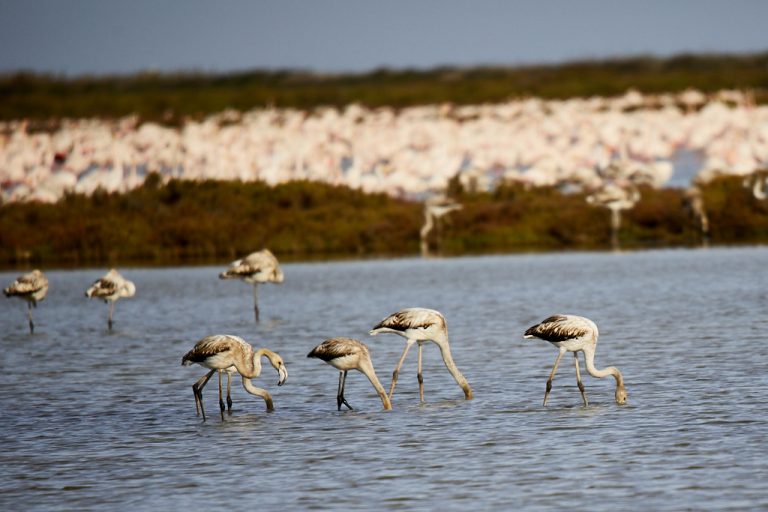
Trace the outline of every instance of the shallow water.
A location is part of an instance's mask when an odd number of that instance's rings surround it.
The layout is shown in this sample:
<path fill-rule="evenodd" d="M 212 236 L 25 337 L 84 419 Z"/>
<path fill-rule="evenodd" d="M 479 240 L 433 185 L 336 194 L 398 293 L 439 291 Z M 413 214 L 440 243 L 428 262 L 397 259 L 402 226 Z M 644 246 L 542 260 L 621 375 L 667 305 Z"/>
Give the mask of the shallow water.
<path fill-rule="evenodd" d="M 285 265 L 285 284 L 260 287 L 262 324 L 254 324 L 249 286 L 215 278 L 220 268 L 120 269 L 137 284 L 137 296 L 117 302 L 114 333 L 106 332 L 106 305 L 83 297 L 84 290 L 104 270 L 50 271 L 50 294 L 34 312 L 37 330 L 28 335 L 23 302 L 0 299 L 2 414 L 0 418 L 0 509 L 101 509 L 289 509 L 498 510 L 572 507 L 577 510 L 739 510 L 768 508 L 768 449 L 765 444 L 768 361 L 764 347 L 768 338 L 767 248 L 741 248 L 613 253 L 544 254 L 428 260 L 413 259 Z M 475 399 L 468 402 L 443 366 L 436 345 L 424 346 L 426 403 L 419 405 L 415 350 L 410 353 L 400 377 L 391 412 L 385 412 L 364 375 L 350 372 L 345 396 L 356 410 L 336 412 L 337 370 L 305 355 L 326 337 L 344 335 L 359 338 L 370 346 L 379 376 L 386 388 L 405 341 L 394 335 L 367 336 L 367 331 L 385 315 L 408 305 L 436 308 L 447 316 L 454 358 L 474 389 Z M 215 378 L 205 390 L 208 422 L 196 417 L 191 385 L 206 370 L 180 366 L 180 358 L 199 338 L 212 333 L 231 333 L 281 353 L 290 372 L 287 384 L 277 388 L 277 374 L 268 364 L 255 383 L 273 393 L 276 411 L 266 414 L 263 401 L 246 394 L 238 379 L 233 382 L 234 409 L 222 422 L 218 414 Z M 570 358 L 564 358 L 547 408 L 540 404 L 556 350 L 545 341 L 520 339 L 525 328 L 558 311 L 589 316 L 601 327 L 596 366 L 617 365 L 626 378 L 630 401 L 623 408 L 613 402 L 613 379 L 584 378 L 591 406 L 582 408 Z M 18 273 L 1 272 L 3 287 Z"/>

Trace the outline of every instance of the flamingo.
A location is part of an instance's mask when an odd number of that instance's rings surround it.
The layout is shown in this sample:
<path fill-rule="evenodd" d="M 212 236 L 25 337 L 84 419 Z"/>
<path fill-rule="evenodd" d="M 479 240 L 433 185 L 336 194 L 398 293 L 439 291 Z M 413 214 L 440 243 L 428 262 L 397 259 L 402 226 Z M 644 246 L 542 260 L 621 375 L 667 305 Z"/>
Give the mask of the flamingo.
<path fill-rule="evenodd" d="M 344 389 L 348 370 L 356 369 L 367 377 L 375 389 L 381 400 L 385 410 L 392 410 L 390 399 L 377 377 L 371 360 L 369 348 L 359 340 L 343 337 L 336 337 L 326 340 L 311 351 L 306 357 L 311 358 L 317 358 L 340 370 L 337 394 L 337 405 L 340 412 L 342 404 L 352 411 L 352 408 L 344 397 Z"/>
<path fill-rule="evenodd" d="M 589 204 L 596 204 L 604 207 L 610 210 L 611 214 L 611 238 L 612 246 L 615 250 L 619 247 L 618 234 L 621 223 L 621 211 L 633 208 L 640 198 L 639 192 L 633 184 L 629 183 L 622 183 L 612 182 L 605 185 L 586 198 Z"/>
<path fill-rule="evenodd" d="M 249 393 L 265 400 L 267 411 L 274 411 L 272 396 L 266 390 L 255 387 L 250 380 L 259 376 L 262 368 L 261 357 L 266 357 L 279 374 L 278 386 L 282 386 L 289 375 L 283 360 L 277 353 L 265 348 L 255 349 L 248 343 L 238 336 L 228 335 L 210 335 L 197 342 L 194 347 L 183 356 L 181 364 L 186 367 L 195 363 L 211 370 L 192 385 L 198 414 L 202 413 L 203 421 L 206 421 L 202 397 L 202 390 L 214 373 L 218 371 L 221 378 L 221 371 L 225 371 L 231 376 L 234 372 L 230 370 L 232 366 L 241 375 L 244 389 Z M 224 418 L 224 410 L 220 389 L 220 405 L 222 421 Z"/>
<path fill-rule="evenodd" d="M 758 170 L 746 177 L 743 181 L 745 187 L 750 187 L 754 198 L 761 201 L 768 198 L 768 170 Z"/>
<path fill-rule="evenodd" d="M 108 323 L 108 327 L 110 331 L 112 330 L 114 305 L 117 300 L 121 298 L 129 298 L 134 296 L 136 291 L 135 284 L 131 281 L 125 279 L 117 270 L 113 268 L 106 273 L 102 278 L 98 279 L 86 290 L 85 294 L 87 298 L 97 297 L 102 299 L 109 304 Z"/>
<path fill-rule="evenodd" d="M 709 236 L 709 222 L 704 203 L 704 200 L 701 188 L 695 185 L 692 185 L 684 191 L 684 201 L 685 207 L 693 217 L 698 220 L 703 242 L 706 246 Z"/>
<path fill-rule="evenodd" d="M 420 236 L 421 254 L 426 258 L 429 254 L 429 235 L 434 228 L 437 230 L 438 244 L 440 243 L 441 231 L 441 219 L 452 211 L 461 209 L 462 205 L 453 201 L 443 195 L 430 198 L 425 202 L 424 211 L 425 222 L 420 231 Z"/>
<path fill-rule="evenodd" d="M 19 277 L 7 287 L 3 291 L 6 297 L 10 297 L 14 296 L 27 301 L 28 309 L 28 321 L 30 330 L 30 334 L 34 334 L 34 324 L 32 316 L 32 308 L 37 306 L 37 302 L 42 301 L 45 297 L 47 293 L 49 284 L 48 280 L 40 270 L 36 269 L 31 272 L 23 275 Z"/>
<path fill-rule="evenodd" d="M 471 400 L 473 396 L 472 391 L 467 381 L 455 364 L 451 354 L 445 317 L 439 312 L 431 309 L 421 308 L 407 308 L 390 315 L 382 320 L 370 331 L 371 336 L 380 333 L 394 333 L 406 338 L 406 346 L 394 371 L 388 399 L 392 399 L 399 372 L 412 345 L 418 342 L 418 376 L 420 400 L 424 402 L 424 391 L 422 371 L 422 346 L 424 342 L 431 341 L 437 344 L 440 349 L 446 367 L 463 391 L 467 400 Z"/>
<path fill-rule="evenodd" d="M 253 284 L 253 293 L 255 321 L 259 323 L 259 317 L 258 296 L 257 287 L 259 283 L 263 283 L 270 282 L 279 284 L 283 282 L 284 276 L 277 259 L 267 248 L 260 251 L 254 252 L 243 258 L 232 262 L 230 266 L 226 271 L 219 274 L 219 279 L 240 279 L 248 283 Z"/>
<path fill-rule="evenodd" d="M 527 339 L 538 338 L 549 342 L 558 347 L 559 352 L 553 368 L 547 381 L 543 405 L 546 406 L 554 377 L 561 359 L 566 352 L 573 352 L 577 382 L 585 407 L 588 403 L 584 386 L 581 381 L 578 357 L 578 352 L 583 352 L 588 373 L 593 377 L 602 378 L 611 375 L 616 381 L 615 399 L 618 404 L 624 404 L 627 399 L 627 393 L 622 375 L 618 369 L 611 366 L 599 371 L 594 365 L 594 357 L 599 333 L 596 324 L 590 319 L 574 315 L 553 315 L 526 330 L 523 337 Z"/>

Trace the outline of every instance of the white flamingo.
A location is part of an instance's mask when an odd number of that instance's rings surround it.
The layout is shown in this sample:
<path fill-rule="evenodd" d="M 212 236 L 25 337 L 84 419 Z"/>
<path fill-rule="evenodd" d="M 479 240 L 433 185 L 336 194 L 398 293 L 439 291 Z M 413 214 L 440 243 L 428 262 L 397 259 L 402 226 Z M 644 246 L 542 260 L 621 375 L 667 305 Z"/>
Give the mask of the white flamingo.
<path fill-rule="evenodd" d="M 135 284 L 131 281 L 127 280 L 115 269 L 110 269 L 103 277 L 98 279 L 86 290 L 85 294 L 87 298 L 96 297 L 102 299 L 109 304 L 108 321 L 108 328 L 112 331 L 113 321 L 114 303 L 121 298 L 129 298 L 134 296 L 136 292 Z"/>
<path fill-rule="evenodd" d="M 48 280 L 40 270 L 36 269 L 31 272 L 23 275 L 19 277 L 7 287 L 3 291 L 6 297 L 17 297 L 26 301 L 28 308 L 28 322 L 31 334 L 34 333 L 34 324 L 32 316 L 32 308 L 37 306 L 37 302 L 42 301 L 45 297 L 47 293 L 49 285 Z"/>
<path fill-rule="evenodd" d="M 343 403 L 349 410 L 353 409 L 344 397 L 345 384 L 348 371 L 354 369 L 359 371 L 367 377 L 375 389 L 381 400 L 385 410 L 391 410 L 391 402 L 384 389 L 377 377 L 371 360 L 369 348 L 359 340 L 343 337 L 335 337 L 326 340 L 311 351 L 306 357 L 320 359 L 339 370 L 339 384 L 337 392 L 337 405 L 339 412 Z"/>
<path fill-rule="evenodd" d="M 261 357 L 266 357 L 279 374 L 278 386 L 282 386 L 288 376 L 288 372 L 283 360 L 277 353 L 265 348 L 254 350 L 252 346 L 239 337 L 231 335 L 210 335 L 197 342 L 193 348 L 183 356 L 181 365 L 188 366 L 196 363 L 211 370 L 192 385 L 197 410 L 206 420 L 202 397 L 202 390 L 214 373 L 225 371 L 231 376 L 230 368 L 234 367 L 241 376 L 244 389 L 249 393 L 265 400 L 267 411 L 274 411 L 272 396 L 266 390 L 255 387 L 250 380 L 259 376 L 262 368 Z M 220 391 L 220 405 L 222 421 L 224 418 L 224 410 Z"/>
<path fill-rule="evenodd" d="M 634 185 L 628 182 L 620 184 L 617 182 L 611 182 L 606 184 L 594 193 L 587 197 L 587 203 L 594 204 L 607 208 L 611 213 L 611 237 L 612 247 L 616 250 L 619 246 L 619 240 L 618 235 L 621 223 L 621 212 L 633 208 L 640 198 L 640 193 Z"/>
<path fill-rule="evenodd" d="M 393 373 L 392 381 L 389 393 L 390 400 L 392 399 L 399 372 L 412 345 L 418 342 L 418 376 L 420 400 L 424 402 L 424 391 L 422 371 L 422 345 L 427 341 L 431 341 L 438 345 L 444 362 L 448 370 L 463 391 L 467 400 L 471 400 L 474 396 L 466 379 L 458 369 L 453 360 L 450 349 L 446 320 L 440 312 L 431 309 L 421 308 L 407 308 L 392 314 L 382 320 L 370 331 L 371 336 L 380 333 L 392 333 L 400 335 L 406 339 L 406 345 L 401 357 Z"/>
<path fill-rule="evenodd" d="M 704 244 L 707 243 L 709 235 L 709 222 L 704 202 L 703 194 L 701 188 L 693 184 L 684 191 L 684 200 L 686 208 L 698 222 Z"/>
<path fill-rule="evenodd" d="M 554 377 L 561 359 L 566 352 L 573 352 L 577 382 L 585 407 L 588 403 L 584 386 L 581 380 L 578 357 L 578 352 L 583 352 L 588 373 L 593 377 L 602 378 L 612 376 L 616 380 L 615 399 L 618 404 L 624 404 L 627 399 L 627 393 L 622 375 L 617 368 L 611 366 L 601 370 L 597 369 L 594 365 L 594 357 L 599 333 L 596 324 L 588 318 L 574 315 L 555 315 L 547 318 L 540 323 L 531 327 L 525 331 L 524 338 L 537 338 L 550 342 L 560 350 L 547 382 L 543 405 L 546 406 Z"/>
<path fill-rule="evenodd" d="M 425 257 L 429 255 L 429 236 L 433 229 L 437 230 L 438 247 L 439 249 L 441 238 L 441 219 L 449 213 L 462 208 L 461 204 L 457 203 L 446 197 L 441 195 L 430 198 L 425 202 L 424 211 L 425 222 L 420 231 L 420 238 L 421 254 Z"/>
<path fill-rule="evenodd" d="M 283 282 L 284 276 L 277 259 L 267 248 L 260 251 L 254 252 L 243 258 L 232 262 L 230 266 L 226 271 L 219 274 L 219 279 L 240 279 L 253 285 L 254 312 L 256 322 L 259 322 L 258 292 L 257 289 L 258 284 L 269 282 L 278 284 Z"/>

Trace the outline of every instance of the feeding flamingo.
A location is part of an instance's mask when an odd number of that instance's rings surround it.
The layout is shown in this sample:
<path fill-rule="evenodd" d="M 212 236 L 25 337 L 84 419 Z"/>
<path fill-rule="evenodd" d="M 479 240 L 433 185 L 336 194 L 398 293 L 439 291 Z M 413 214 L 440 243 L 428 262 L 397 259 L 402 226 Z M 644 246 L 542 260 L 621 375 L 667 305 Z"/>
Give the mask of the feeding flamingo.
<path fill-rule="evenodd" d="M 391 410 L 391 402 L 375 373 L 371 359 L 369 348 L 359 340 L 343 337 L 335 337 L 324 341 L 310 352 L 307 357 L 320 359 L 339 370 L 339 384 L 337 392 L 337 405 L 340 412 L 342 404 L 352 411 L 352 408 L 344 397 L 344 389 L 348 370 L 356 369 L 367 377 L 375 389 L 381 400 L 385 410 Z"/>
<path fill-rule="evenodd" d="M 239 337 L 231 335 L 212 335 L 202 339 L 188 352 L 182 358 L 182 365 L 187 366 L 195 363 L 211 370 L 192 386 L 198 412 L 206 419 L 202 399 L 202 390 L 208 381 L 215 372 L 228 371 L 233 365 L 241 376 L 244 389 L 249 393 L 264 398 L 268 412 L 274 410 L 272 396 L 265 390 L 252 385 L 251 379 L 258 377 L 262 370 L 261 357 L 266 357 L 279 374 L 278 386 L 282 386 L 288 376 L 288 372 L 283 360 L 277 353 L 265 348 L 254 350 L 252 346 Z M 220 390 L 220 404 L 222 421 L 224 419 L 223 408 Z"/>
<path fill-rule="evenodd" d="M 531 327 L 525 331 L 524 339 L 537 338 L 550 342 L 560 350 L 547 382 L 543 405 L 546 406 L 554 377 L 561 359 L 566 352 L 573 352 L 577 382 L 585 407 L 588 403 L 584 386 L 581 380 L 578 357 L 578 352 L 583 352 L 588 373 L 594 377 L 601 378 L 612 376 L 616 380 L 615 399 L 618 404 L 624 404 L 627 399 L 627 393 L 622 375 L 618 369 L 611 366 L 599 371 L 594 365 L 594 357 L 599 334 L 596 324 L 588 318 L 574 315 L 555 315 L 547 318 L 540 323 Z"/>
<path fill-rule="evenodd" d="M 424 402 L 424 391 L 422 371 L 422 345 L 427 341 L 431 341 L 438 345 L 444 362 L 448 370 L 464 392 L 466 400 L 471 400 L 473 396 L 472 391 L 466 379 L 455 365 L 450 350 L 446 320 L 440 312 L 424 308 L 407 308 L 392 314 L 382 320 L 370 331 L 371 336 L 380 333 L 394 333 L 406 338 L 406 346 L 394 371 L 389 396 L 391 401 L 397 381 L 399 372 L 412 345 L 418 342 L 418 376 L 420 400 Z"/>

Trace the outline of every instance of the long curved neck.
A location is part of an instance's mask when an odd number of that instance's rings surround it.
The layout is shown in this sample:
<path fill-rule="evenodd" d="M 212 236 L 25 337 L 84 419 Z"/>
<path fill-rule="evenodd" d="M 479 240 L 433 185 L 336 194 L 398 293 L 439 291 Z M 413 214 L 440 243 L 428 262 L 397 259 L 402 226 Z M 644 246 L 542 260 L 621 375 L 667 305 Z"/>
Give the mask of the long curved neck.
<path fill-rule="evenodd" d="M 261 370 L 262 370 L 261 357 L 270 351 L 266 349 L 259 349 L 259 350 L 244 354 L 244 356 L 235 362 L 235 366 L 240 374 L 244 377 L 253 378 L 260 376 Z"/>
<path fill-rule="evenodd" d="M 594 364 L 594 350 L 584 350 L 587 371 L 592 376 L 598 378 L 603 378 L 611 375 L 616 381 L 616 387 L 624 387 L 624 383 L 623 376 L 617 368 L 612 366 L 607 367 L 601 370 L 597 369 Z"/>
<path fill-rule="evenodd" d="M 391 402 L 386 392 L 377 377 L 372 364 L 366 362 L 360 365 L 360 370 L 369 380 L 375 389 L 381 400 L 385 410 L 392 410 Z"/>
<path fill-rule="evenodd" d="M 459 370 L 453 360 L 448 341 L 447 333 L 442 340 L 436 342 L 440 348 L 443 360 L 447 368 L 457 383 L 463 389 L 466 400 L 470 400 L 473 398 L 473 394 L 467 380 Z"/>
<path fill-rule="evenodd" d="M 249 393 L 256 396 L 263 398 L 266 404 L 267 411 L 273 411 L 274 409 L 272 398 L 270 394 L 265 390 L 254 386 L 249 378 L 244 375 L 242 377 L 242 381 L 244 389 Z"/>

